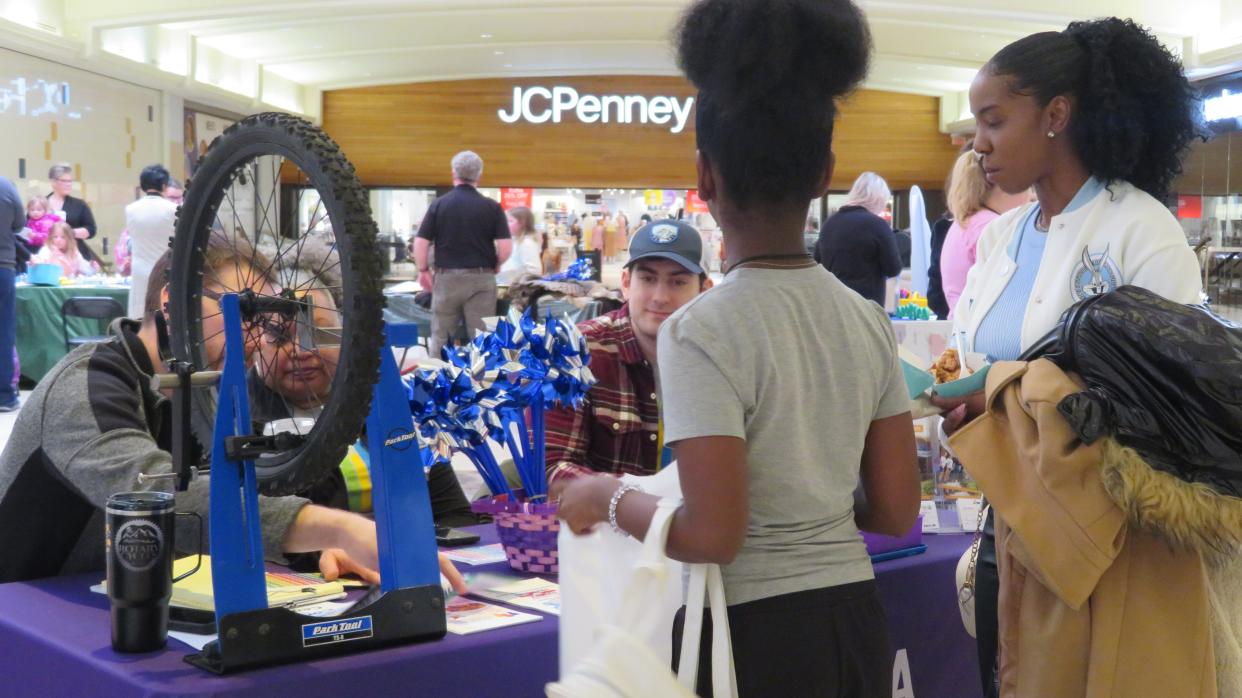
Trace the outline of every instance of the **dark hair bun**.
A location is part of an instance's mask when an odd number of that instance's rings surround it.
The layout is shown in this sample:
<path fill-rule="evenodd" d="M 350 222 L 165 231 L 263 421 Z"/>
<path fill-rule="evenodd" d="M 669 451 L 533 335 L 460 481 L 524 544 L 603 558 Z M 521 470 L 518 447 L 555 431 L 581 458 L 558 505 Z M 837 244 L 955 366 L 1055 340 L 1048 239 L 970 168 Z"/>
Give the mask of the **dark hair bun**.
<path fill-rule="evenodd" d="M 714 166 L 723 181 L 723 191 L 737 207 L 748 208 L 752 203 L 803 205 L 812 198 L 828 167 L 837 99 L 851 91 L 865 76 L 872 44 L 863 13 L 849 0 L 697 0 L 685 13 L 677 30 L 678 64 L 700 91 L 696 109 L 696 136 L 698 148 Z"/>
<path fill-rule="evenodd" d="M 686 11 L 677 30 L 678 64 L 686 75 L 701 91 L 709 92 L 720 103 L 740 107 L 765 100 L 832 100 L 849 92 L 866 76 L 871 46 L 870 32 L 861 10 L 848 0 L 699 0 Z M 797 109 L 801 105 L 790 102 L 786 107 Z"/>

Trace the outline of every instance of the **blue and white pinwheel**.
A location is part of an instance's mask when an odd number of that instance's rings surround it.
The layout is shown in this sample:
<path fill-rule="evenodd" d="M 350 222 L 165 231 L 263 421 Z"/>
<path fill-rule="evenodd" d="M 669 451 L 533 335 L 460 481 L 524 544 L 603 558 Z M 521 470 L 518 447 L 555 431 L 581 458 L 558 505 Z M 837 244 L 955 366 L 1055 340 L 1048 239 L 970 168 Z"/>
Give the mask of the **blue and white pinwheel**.
<path fill-rule="evenodd" d="M 576 408 L 596 381 L 588 366 L 590 357 L 585 339 L 573 324 L 550 316 L 540 323 L 530 311 L 519 317 L 502 319 L 494 332 L 480 334 L 466 346 L 443 349 L 444 369 L 418 371 L 407 383 L 411 409 L 431 461 L 447 461 L 455 451 L 466 454 L 476 466 L 492 493 L 514 496 L 487 444 L 488 437 L 509 447 L 528 502 L 547 498 L 544 411 L 553 404 Z"/>

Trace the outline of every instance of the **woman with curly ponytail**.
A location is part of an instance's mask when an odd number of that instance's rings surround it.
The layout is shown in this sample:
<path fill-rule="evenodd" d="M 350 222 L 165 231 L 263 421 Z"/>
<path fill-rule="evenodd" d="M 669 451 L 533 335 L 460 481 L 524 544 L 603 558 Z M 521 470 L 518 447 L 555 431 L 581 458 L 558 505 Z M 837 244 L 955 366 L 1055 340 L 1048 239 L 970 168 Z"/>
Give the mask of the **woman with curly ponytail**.
<path fill-rule="evenodd" d="M 988 182 L 1011 194 L 1033 187 L 1038 201 L 1011 211 L 991 223 L 979 239 L 976 260 L 954 312 L 956 328 L 976 350 L 996 361 L 1012 361 L 1054 327 L 1065 310 L 1083 299 L 1127 285 L 1138 285 L 1179 303 L 1200 302 L 1200 268 L 1180 226 L 1162 201 L 1181 170 L 1182 158 L 1200 129 L 1196 99 L 1179 62 L 1151 33 L 1129 20 L 1108 18 L 1071 24 L 1063 31 L 1034 34 L 1008 45 L 989 60 L 970 86 L 970 103 L 978 125 L 973 144 Z M 1114 573 L 1096 557 L 1088 565 L 1069 553 L 1054 561 L 1024 551 L 1084 550 L 1084 544 L 1051 524 L 1055 518 L 1030 510 L 1047 497 L 1066 496 L 1080 501 L 1092 490 L 1081 482 L 1068 482 L 1068 492 L 1026 492 L 1015 502 L 996 489 L 1017 488 L 1022 479 L 992 462 L 965 462 L 993 504 L 975 566 L 975 617 L 984 695 L 1200 695 L 1199 669 L 1166 652 L 1160 668 L 1177 667 L 1177 690 L 1149 685 L 1136 694 L 1117 687 L 1130 685 L 1113 664 L 1124 652 L 1108 642 L 1123 642 L 1119 627 L 1090 625 L 1104 617 L 1078 607 L 1081 599 L 1044 611 L 1051 618 L 1075 618 L 1091 630 L 1091 651 L 1039 630 L 1032 617 L 1017 615 L 1024 591 L 1029 604 L 1039 583 L 1020 583 L 1027 573 L 1058 589 L 1058 579 L 1087 580 Z M 984 412 L 984 394 L 937 402 L 949 411 L 944 426 L 950 433 Z M 1125 521 L 1109 499 L 1098 501 L 1098 520 L 1077 522 L 1086 540 L 1102 531 L 1100 521 Z M 1017 533 L 1026 548 L 1003 542 L 1012 522 L 1029 519 L 1040 523 Z M 1041 651 L 1065 661 L 1028 659 Z M 982 428 L 954 440 L 978 438 Z M 1114 545 L 1108 553 L 1119 557 L 1121 548 Z"/>
<path fill-rule="evenodd" d="M 1027 106 L 1025 117 L 1040 117 L 1039 124 L 1025 123 L 1032 138 L 1020 162 L 992 163 L 988 166 L 998 184 L 1024 177 L 1037 184 L 1051 166 L 1074 166 L 1107 183 L 1124 181 L 1160 200 L 1182 170 L 1182 160 L 1192 140 L 1201 134 L 1194 93 L 1178 61 L 1155 37 L 1131 21 L 1111 18 L 1071 24 L 1065 31 L 1035 34 L 1009 45 L 992 58 L 971 87 L 972 108 L 978 107 L 979 133 L 986 137 L 982 144 L 976 138 L 975 149 L 984 159 L 1009 153 L 992 153 L 993 145 L 986 138 L 998 118 L 988 119 L 982 112 L 990 108 Z"/>
<path fill-rule="evenodd" d="M 698 190 L 723 230 L 728 254 L 726 279 L 663 321 L 657 344 L 665 441 L 674 449 L 684 502 L 673 519 L 666 550 L 677 559 L 721 565 L 740 696 L 890 696 L 892 652 L 874 575 L 859 529 L 897 535 L 909 532 L 918 513 L 920 492 L 908 398 L 889 321 L 882 308 L 856 294 L 808 255 L 802 236 L 809 200 L 825 195 L 833 172 L 832 137 L 838 103 L 865 75 L 871 44 L 866 18 L 850 0 L 698 0 L 689 7 L 677 32 L 678 63 L 697 90 Z M 562 493 L 559 514 L 579 533 L 604 520 L 636 536 L 645 535 L 657 500 L 603 475 L 574 479 Z M 700 650 L 700 695 L 704 694 L 712 651 Z"/>

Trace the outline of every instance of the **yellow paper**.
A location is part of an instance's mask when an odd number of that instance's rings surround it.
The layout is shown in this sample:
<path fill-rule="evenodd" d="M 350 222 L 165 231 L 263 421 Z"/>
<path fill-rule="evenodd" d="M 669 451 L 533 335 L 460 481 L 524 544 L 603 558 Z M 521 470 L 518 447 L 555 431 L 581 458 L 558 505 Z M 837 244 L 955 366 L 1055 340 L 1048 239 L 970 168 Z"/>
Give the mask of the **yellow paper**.
<path fill-rule="evenodd" d="M 308 579 L 296 573 L 270 573 L 266 573 L 266 581 L 269 607 L 275 607 L 315 599 L 344 594 L 344 585 L 338 581 L 330 582 Z M 201 568 L 194 574 L 174 584 L 171 605 L 207 611 L 214 610 L 212 577 L 210 556 L 203 554 Z M 174 561 L 174 577 L 186 573 L 194 567 L 198 556 L 190 556 Z"/>

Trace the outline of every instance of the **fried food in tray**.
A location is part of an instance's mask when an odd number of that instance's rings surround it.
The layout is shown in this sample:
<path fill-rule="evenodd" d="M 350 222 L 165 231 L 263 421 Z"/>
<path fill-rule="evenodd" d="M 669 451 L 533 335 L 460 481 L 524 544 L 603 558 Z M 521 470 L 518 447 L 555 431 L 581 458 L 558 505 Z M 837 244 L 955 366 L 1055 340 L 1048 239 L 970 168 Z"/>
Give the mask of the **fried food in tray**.
<path fill-rule="evenodd" d="M 936 384 L 941 384 L 950 382 L 958 379 L 961 374 L 961 361 L 956 349 L 952 348 L 948 348 L 939 356 L 928 371 L 934 376 Z"/>

